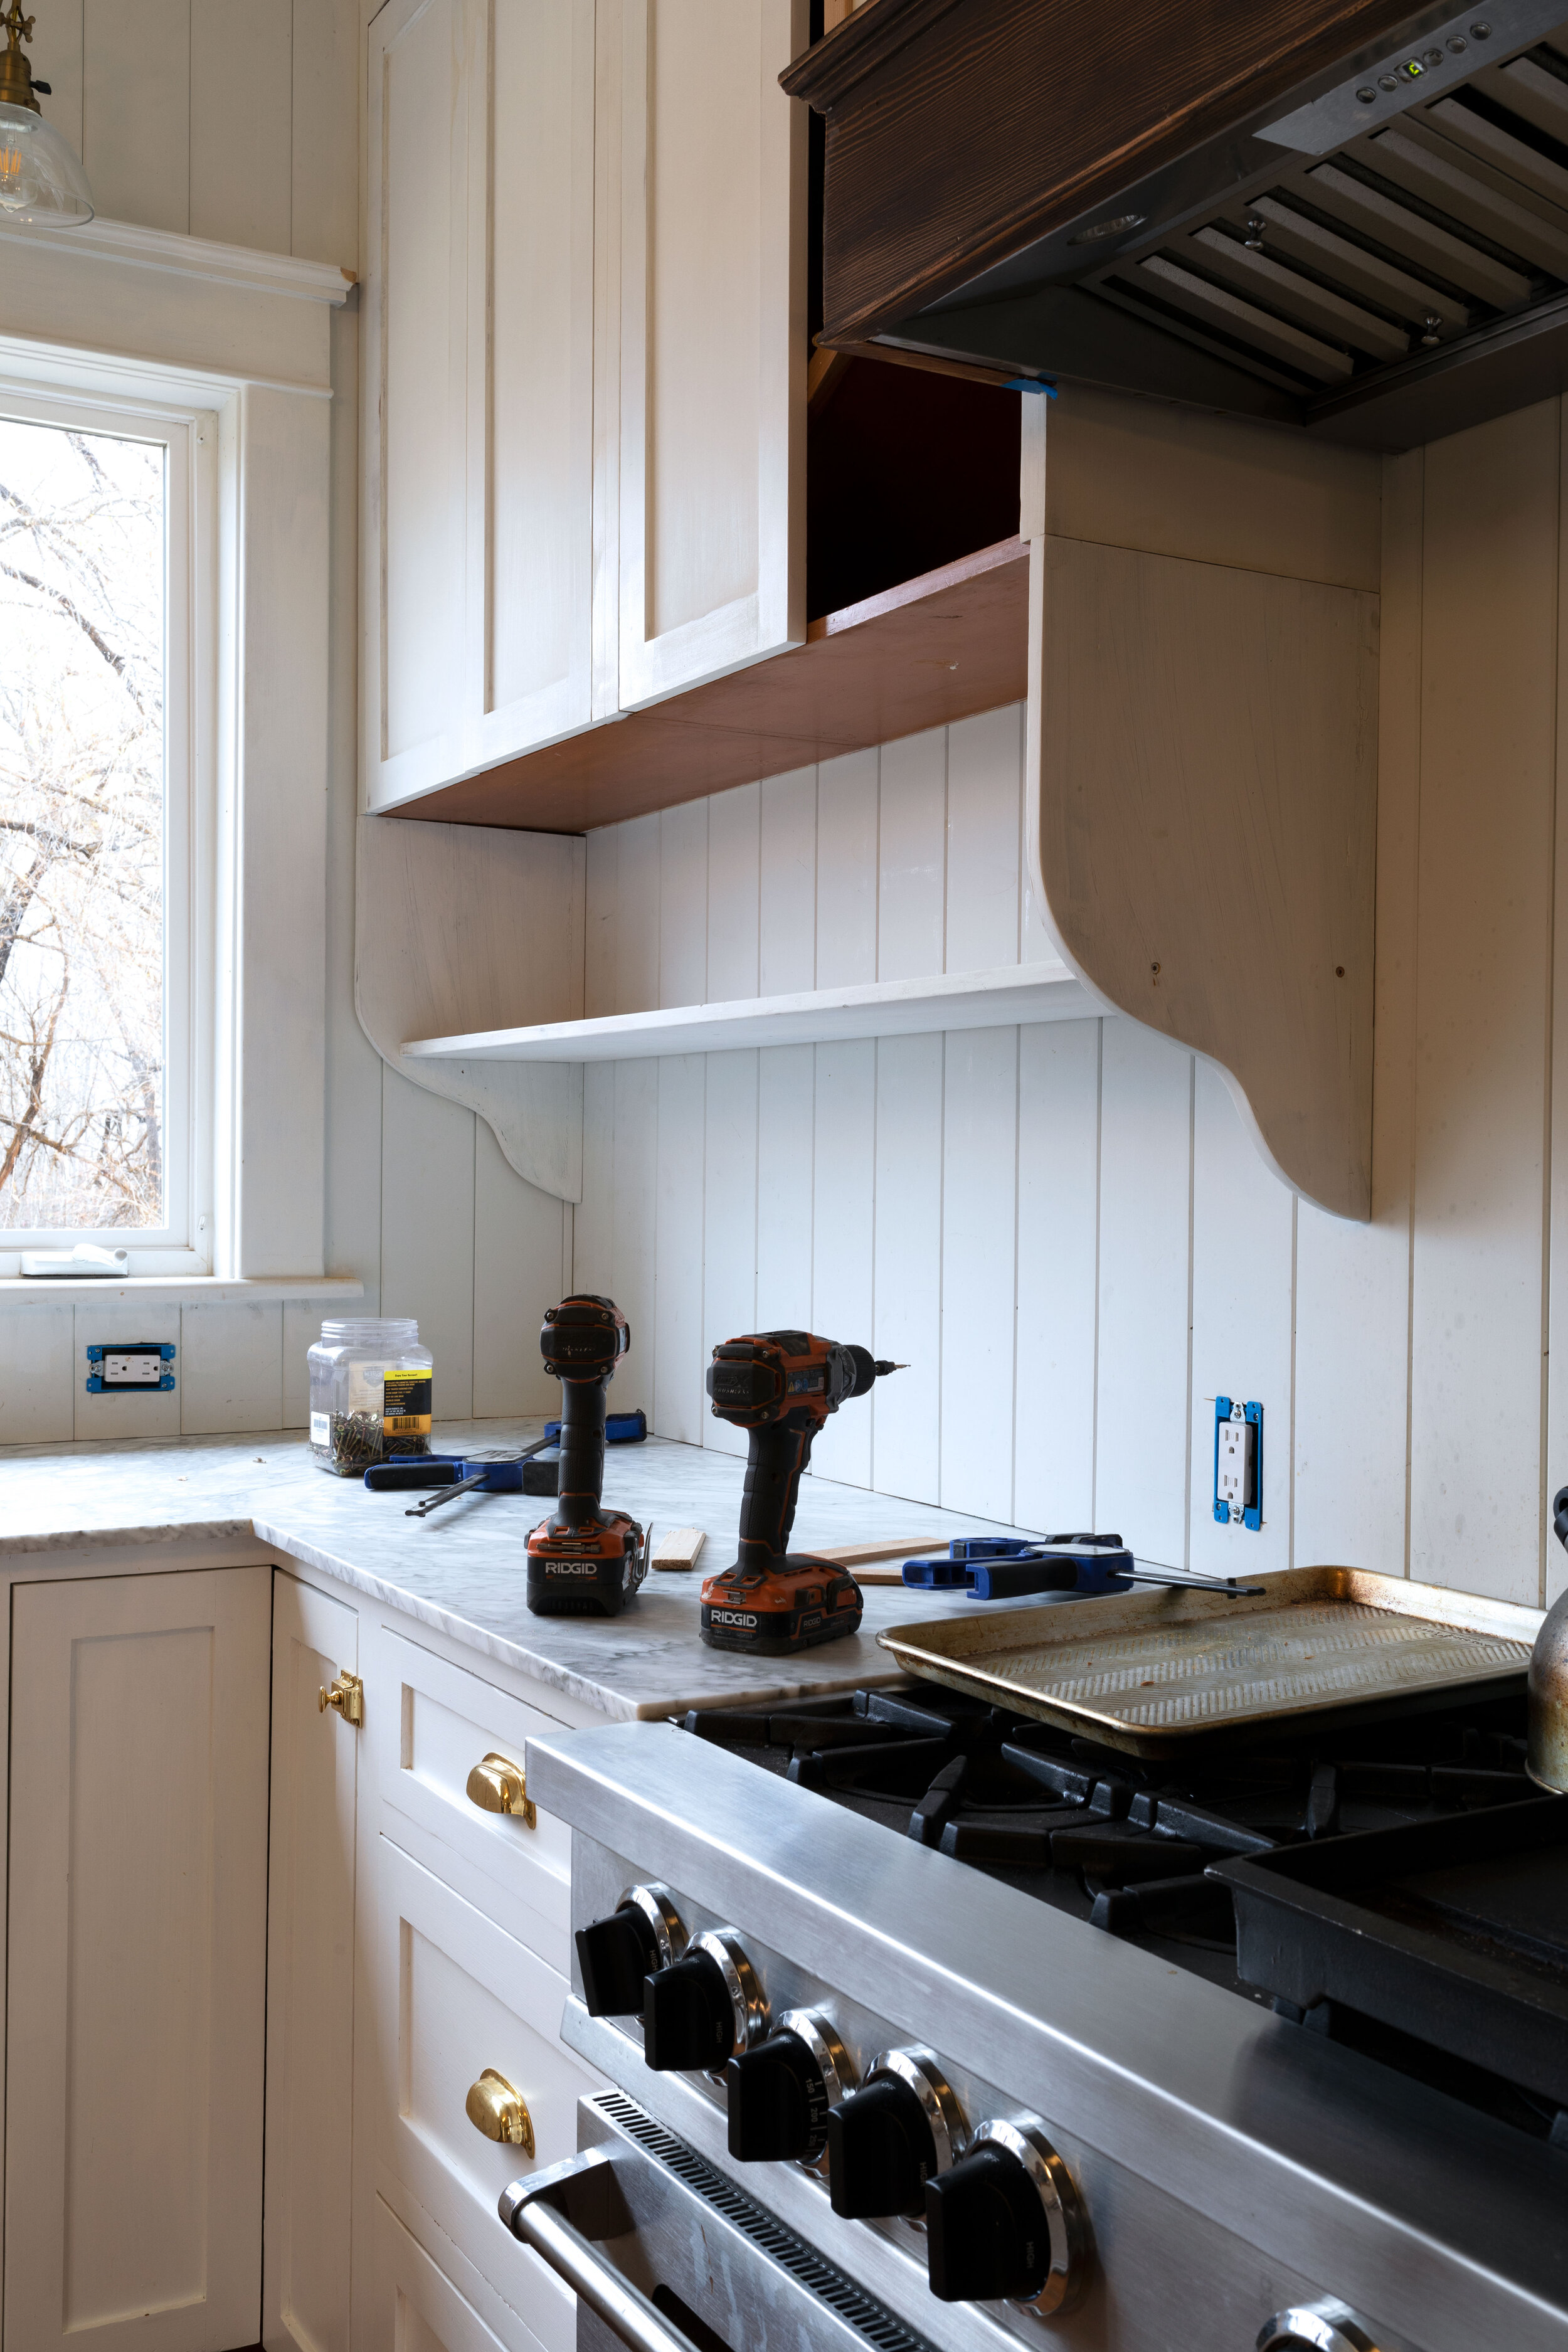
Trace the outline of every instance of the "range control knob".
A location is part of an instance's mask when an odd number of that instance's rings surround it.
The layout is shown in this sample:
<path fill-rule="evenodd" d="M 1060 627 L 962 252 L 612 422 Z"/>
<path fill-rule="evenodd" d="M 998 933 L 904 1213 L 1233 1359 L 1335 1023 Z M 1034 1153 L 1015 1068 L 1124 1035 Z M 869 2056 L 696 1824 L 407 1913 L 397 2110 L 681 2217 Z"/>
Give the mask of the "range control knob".
<path fill-rule="evenodd" d="M 924 2186 L 928 2263 L 931 2291 L 944 2302 L 1010 2300 L 1047 2315 L 1068 2309 L 1081 2297 L 1089 2263 L 1089 2237 L 1081 2202 L 1067 2168 L 1034 2117 L 988 2120 L 979 2126 L 963 2160 Z"/>
<path fill-rule="evenodd" d="M 931 2052 L 918 2050 L 884 2052 L 876 2058 L 862 2087 L 828 2114 L 827 2144 L 831 2201 L 836 2213 L 852 2219 L 921 2214 L 927 2179 L 947 2170 L 963 2149 L 966 2135 L 962 2111 Z"/>
<path fill-rule="evenodd" d="M 658 1885 L 634 1886 L 625 1892 L 615 1913 L 577 1931 L 574 1937 L 587 2010 L 591 2015 L 637 2015 L 642 2009 L 644 1979 L 679 1960 L 686 1948 L 687 1934 L 667 1887 Z"/>
<path fill-rule="evenodd" d="M 682 1959 L 646 1978 L 643 1992 L 644 2054 L 652 2070 L 721 2073 L 731 2057 L 752 2047 L 766 2034 L 769 2020 L 765 1995 L 735 1932 L 727 1927 L 699 1934 Z"/>
<path fill-rule="evenodd" d="M 775 2032 L 730 2060 L 726 2071 L 729 2151 L 738 2161 L 790 2160 L 815 2167 L 826 2150 L 828 2116 L 853 2083 L 847 2053 L 829 2021 L 808 2011 L 793 2010 L 784 2015 Z"/>
<path fill-rule="evenodd" d="M 1360 2316 L 1337 2299 L 1329 2298 L 1307 2305 L 1287 2308 L 1267 2320 L 1257 2339 L 1257 2352 L 1378 2352 Z"/>

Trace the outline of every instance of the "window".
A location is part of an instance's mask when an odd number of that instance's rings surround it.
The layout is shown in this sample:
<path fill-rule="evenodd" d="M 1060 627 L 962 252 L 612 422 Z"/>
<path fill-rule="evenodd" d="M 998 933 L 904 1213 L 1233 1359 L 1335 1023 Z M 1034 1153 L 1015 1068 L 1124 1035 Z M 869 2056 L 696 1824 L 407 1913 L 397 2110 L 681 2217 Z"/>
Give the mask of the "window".
<path fill-rule="evenodd" d="M 41 399 L 0 388 L 0 1269 L 24 1247 L 93 1240 L 132 1250 L 133 1271 L 170 1271 L 208 1264 L 211 1143 L 200 1134 L 205 1062 L 197 1023 L 209 999 L 194 950 L 212 928 L 198 887 L 209 828 L 195 792 L 193 543 L 205 499 L 195 470 L 207 420 Z"/>

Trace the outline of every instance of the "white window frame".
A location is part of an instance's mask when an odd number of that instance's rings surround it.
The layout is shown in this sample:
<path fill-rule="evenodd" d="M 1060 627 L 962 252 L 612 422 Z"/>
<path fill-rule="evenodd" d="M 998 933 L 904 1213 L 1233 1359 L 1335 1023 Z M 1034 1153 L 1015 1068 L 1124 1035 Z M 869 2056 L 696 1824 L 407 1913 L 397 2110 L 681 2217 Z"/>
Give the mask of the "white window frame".
<path fill-rule="evenodd" d="M 214 1253 L 216 755 L 215 723 L 218 695 L 217 571 L 220 528 L 216 419 L 209 407 L 123 397 L 108 404 L 100 391 L 40 388 L 0 370 L 0 417 L 156 443 L 165 450 L 165 564 L 163 939 L 165 1221 L 158 1228 L 5 1229 L 0 1232 L 0 1277 L 16 1275 L 23 1250 L 67 1249 L 82 1240 L 127 1250 L 132 1275 L 209 1275 Z"/>

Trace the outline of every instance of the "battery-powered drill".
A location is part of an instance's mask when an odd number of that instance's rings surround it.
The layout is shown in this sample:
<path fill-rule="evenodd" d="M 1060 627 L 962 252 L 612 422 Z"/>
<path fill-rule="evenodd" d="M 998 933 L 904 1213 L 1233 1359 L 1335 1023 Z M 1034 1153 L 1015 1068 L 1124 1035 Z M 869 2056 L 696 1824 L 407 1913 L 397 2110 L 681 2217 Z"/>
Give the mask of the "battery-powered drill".
<path fill-rule="evenodd" d="M 705 1381 L 713 1413 L 750 1432 L 736 1564 L 705 1581 L 700 1593 L 702 1638 L 715 1647 L 763 1654 L 786 1654 L 855 1633 L 862 1621 L 862 1594 L 853 1577 L 837 1564 L 786 1550 L 800 1485 L 816 1433 L 845 1400 L 868 1393 L 876 1378 L 901 1368 L 857 1346 L 836 1343 L 802 1331 L 786 1330 L 740 1337 L 714 1348 Z"/>
<path fill-rule="evenodd" d="M 557 1508 L 531 1532 L 528 1541 L 527 1605 L 533 1613 L 617 1616 L 643 1581 L 648 1549 L 642 1527 L 625 1514 L 603 1509 L 600 1499 L 605 1461 L 606 1391 L 616 1363 L 630 1345 L 627 1319 L 607 1297 L 584 1294 L 569 1297 L 547 1311 L 540 1337 L 545 1371 L 563 1381 Z"/>

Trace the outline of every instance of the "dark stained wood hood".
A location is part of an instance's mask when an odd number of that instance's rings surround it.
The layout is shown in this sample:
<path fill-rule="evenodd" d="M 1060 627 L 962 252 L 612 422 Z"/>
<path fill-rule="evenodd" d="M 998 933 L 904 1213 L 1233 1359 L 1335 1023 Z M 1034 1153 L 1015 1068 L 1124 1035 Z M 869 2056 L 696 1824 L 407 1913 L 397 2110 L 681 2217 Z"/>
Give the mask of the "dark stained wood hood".
<path fill-rule="evenodd" d="M 867 0 L 780 79 L 826 119 L 822 344 L 845 351 L 883 345 L 1023 376 L 1096 383 L 1303 425 L 1327 437 L 1395 449 L 1568 388 L 1568 0 L 1506 0 L 1494 9 L 1412 8 L 1402 0 Z"/>

